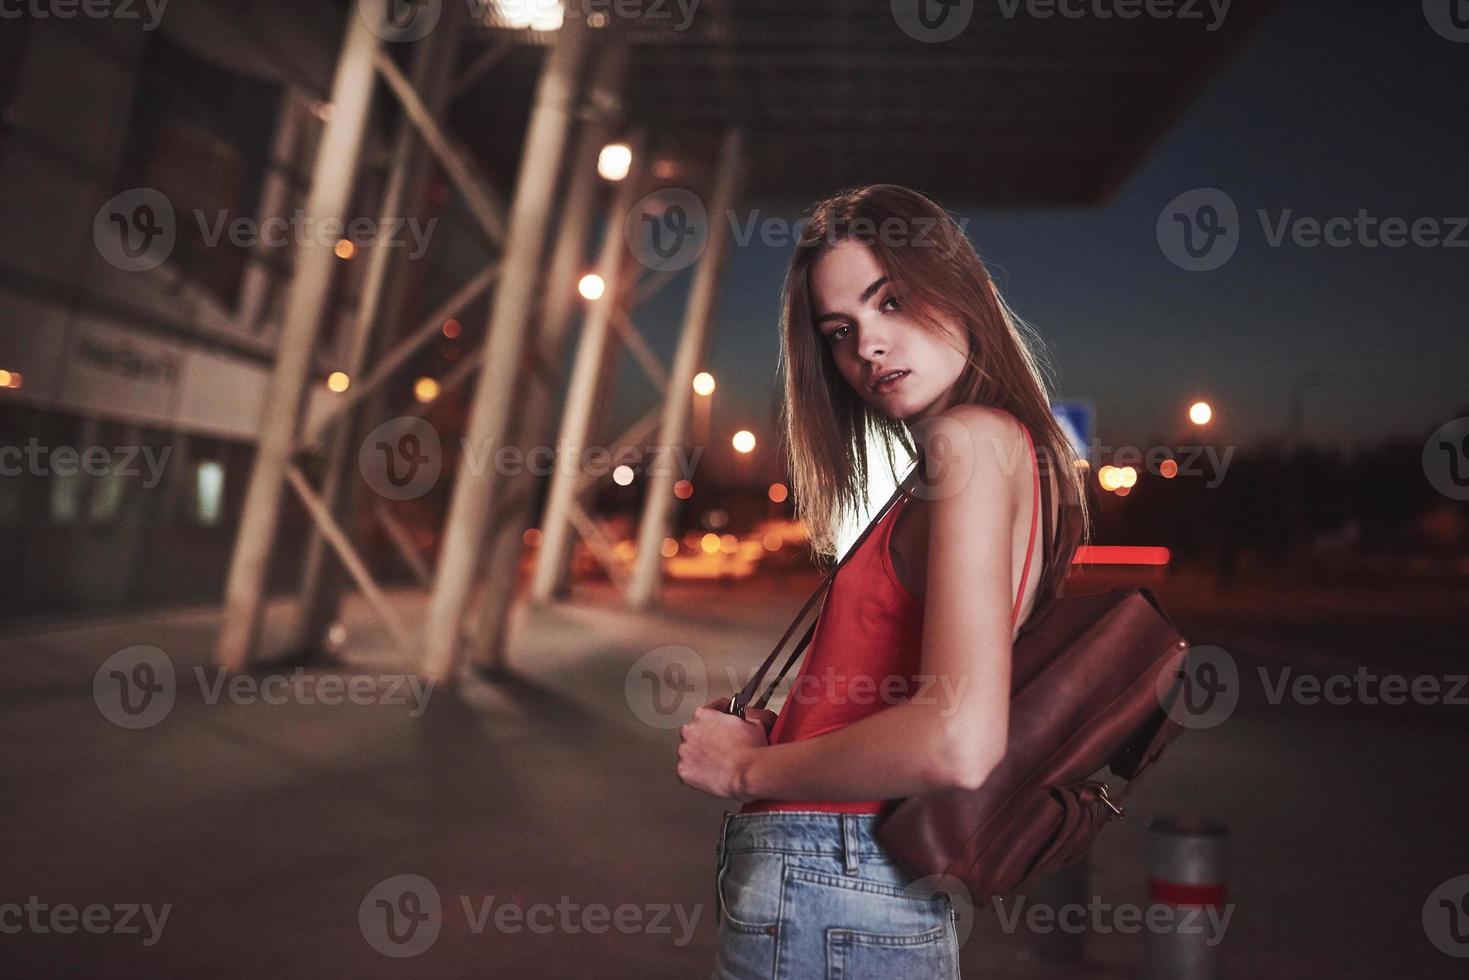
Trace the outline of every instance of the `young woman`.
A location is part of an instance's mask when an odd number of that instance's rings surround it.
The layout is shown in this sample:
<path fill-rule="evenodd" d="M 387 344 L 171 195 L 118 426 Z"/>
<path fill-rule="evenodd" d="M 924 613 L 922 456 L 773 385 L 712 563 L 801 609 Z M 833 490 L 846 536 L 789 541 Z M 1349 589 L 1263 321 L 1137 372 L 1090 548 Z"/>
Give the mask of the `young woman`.
<path fill-rule="evenodd" d="M 1042 562 L 1037 520 L 1049 518 L 1060 542 L 1084 537 L 1087 514 L 1074 452 L 1054 418 L 1035 357 L 962 229 L 930 198 L 900 186 L 870 184 L 817 203 L 789 267 L 783 295 L 784 426 L 797 510 L 819 555 L 835 558 L 839 527 L 868 509 L 869 446 L 876 445 L 896 480 L 895 449 L 918 456 L 907 490 L 835 575 L 800 670 L 779 715 L 752 708 L 744 719 L 722 712 L 723 698 L 698 709 L 681 733 L 677 772 L 685 785 L 745 803 L 738 813 L 726 812 L 717 850 L 718 978 L 946 978 L 960 976 L 952 898 L 907 886 L 914 880 L 879 845 L 874 830 L 885 807 L 910 794 L 980 785 L 1006 751 L 1012 642 L 1040 587 L 1066 574 L 1070 552 Z M 1039 459 L 1050 461 L 1052 515 L 1039 515 Z"/>

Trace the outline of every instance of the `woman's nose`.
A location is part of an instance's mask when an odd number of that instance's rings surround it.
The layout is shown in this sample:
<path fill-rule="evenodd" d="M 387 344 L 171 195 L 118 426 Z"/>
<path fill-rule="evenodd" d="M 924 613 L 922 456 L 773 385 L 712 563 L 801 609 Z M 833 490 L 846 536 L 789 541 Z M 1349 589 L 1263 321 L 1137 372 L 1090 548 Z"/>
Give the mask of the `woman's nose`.
<path fill-rule="evenodd" d="M 870 360 L 881 358 L 889 352 L 889 345 L 884 332 L 873 329 L 865 329 L 862 334 L 859 351 L 864 358 Z"/>

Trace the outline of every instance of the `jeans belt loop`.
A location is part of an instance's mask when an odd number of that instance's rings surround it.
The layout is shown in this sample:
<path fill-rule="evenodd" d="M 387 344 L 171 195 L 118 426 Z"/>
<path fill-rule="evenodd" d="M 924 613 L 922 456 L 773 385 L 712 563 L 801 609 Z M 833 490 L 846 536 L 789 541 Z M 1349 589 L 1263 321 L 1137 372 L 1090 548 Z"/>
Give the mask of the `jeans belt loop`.
<path fill-rule="evenodd" d="M 858 853 L 859 843 L 857 829 L 857 818 L 854 814 L 842 813 L 841 820 L 843 847 L 844 869 L 846 874 L 856 874 L 859 869 L 859 858 Z"/>

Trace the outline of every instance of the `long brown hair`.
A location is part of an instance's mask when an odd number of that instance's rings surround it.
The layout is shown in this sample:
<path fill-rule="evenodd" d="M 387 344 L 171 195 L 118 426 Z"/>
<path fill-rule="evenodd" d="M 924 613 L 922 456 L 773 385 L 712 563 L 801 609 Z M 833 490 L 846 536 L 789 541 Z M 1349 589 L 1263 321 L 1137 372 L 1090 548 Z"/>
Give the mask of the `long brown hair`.
<path fill-rule="evenodd" d="M 868 513 L 869 441 L 880 448 L 895 482 L 898 478 L 895 448 L 917 453 L 908 425 L 872 409 L 838 372 L 829 346 L 815 325 L 809 276 L 816 259 L 840 241 L 854 240 L 869 248 L 909 312 L 926 329 L 942 332 L 941 318 L 960 325 L 969 340 L 967 363 L 955 385 L 952 402 L 992 406 L 1010 412 L 1028 428 L 1040 460 L 1053 461 L 1061 503 L 1051 557 L 1037 595 L 1046 596 L 1064 580 L 1076 547 L 1090 535 L 1085 479 L 1075 449 L 1053 415 L 1036 349 L 1044 350 L 1040 337 L 1006 306 L 969 239 L 947 211 L 921 193 L 893 184 L 875 184 L 846 189 L 814 205 L 792 256 L 782 294 L 783 431 L 797 517 L 805 522 L 816 555 L 828 559 L 836 558 L 839 530 L 847 520 Z"/>

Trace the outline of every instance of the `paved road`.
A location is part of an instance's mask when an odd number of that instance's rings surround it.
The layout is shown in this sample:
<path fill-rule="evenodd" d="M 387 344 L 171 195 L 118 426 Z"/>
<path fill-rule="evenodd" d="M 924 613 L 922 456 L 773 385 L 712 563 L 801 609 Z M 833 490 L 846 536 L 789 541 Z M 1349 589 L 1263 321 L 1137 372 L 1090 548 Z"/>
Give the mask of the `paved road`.
<path fill-rule="evenodd" d="M 41 905 L 18 935 L 0 934 L 0 975 L 7 977 L 706 977 L 712 960 L 714 846 L 724 802 L 688 791 L 672 775 L 677 717 L 683 706 L 726 691 L 767 651 L 815 579 L 752 586 L 678 586 L 660 614 L 620 611 L 602 586 L 580 587 L 575 603 L 520 612 L 512 679 L 416 693 L 363 605 L 348 606 L 349 664 L 221 689 L 207 661 L 218 617 L 210 607 L 132 618 L 60 621 L 10 631 L 0 643 L 0 765 L 6 777 L 0 832 L 0 902 Z M 1378 672 L 1464 674 L 1464 611 L 1443 597 L 1254 589 L 1223 595 L 1186 576 L 1156 584 L 1186 636 L 1228 650 L 1239 669 L 1240 705 L 1224 724 L 1186 734 L 1132 798 L 1129 818 L 1106 831 L 1094 853 L 1086 893 L 1095 904 L 1146 903 L 1143 817 L 1190 809 L 1224 818 L 1231 828 L 1227 964 L 1231 977 L 1408 978 L 1462 976 L 1464 964 L 1431 945 L 1420 916 L 1431 891 L 1469 868 L 1463 771 L 1469 755 L 1469 706 L 1271 703 L 1283 666 L 1325 677 L 1366 666 Z M 1085 936 L 1085 964 L 1050 963 L 1061 937 L 1005 928 L 993 911 L 980 911 L 964 953 L 966 977 L 1136 977 L 1144 938 L 1110 930 Z M 115 679 L 92 685 L 107 658 L 140 644 L 159 647 L 177 675 L 171 708 L 149 728 L 121 728 Z M 687 647 L 707 682 L 655 706 L 644 691 L 630 700 L 625 687 L 639 660 L 667 645 Z M 382 898 L 403 922 L 431 906 L 403 904 L 404 882 L 427 903 L 440 899 L 439 932 L 413 957 L 388 958 Z M 107 932 L 59 934 L 70 908 Z M 321 684 L 325 677 L 358 677 L 357 703 Z M 406 594 L 393 598 L 411 623 L 422 615 L 422 601 Z M 279 636 L 290 609 L 272 605 L 266 635 Z M 135 683 L 142 652 L 111 662 Z"/>

